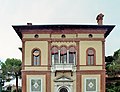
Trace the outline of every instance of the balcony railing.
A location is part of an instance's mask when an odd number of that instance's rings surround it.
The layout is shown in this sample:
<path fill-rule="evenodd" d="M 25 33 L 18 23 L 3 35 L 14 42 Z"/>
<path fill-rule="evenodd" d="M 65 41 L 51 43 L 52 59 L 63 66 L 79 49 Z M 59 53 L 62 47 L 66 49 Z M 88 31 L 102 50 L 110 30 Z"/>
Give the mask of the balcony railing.
<path fill-rule="evenodd" d="M 76 66 L 73 64 L 54 64 L 53 66 L 52 64 L 51 71 L 58 71 L 67 70 L 76 71 Z"/>

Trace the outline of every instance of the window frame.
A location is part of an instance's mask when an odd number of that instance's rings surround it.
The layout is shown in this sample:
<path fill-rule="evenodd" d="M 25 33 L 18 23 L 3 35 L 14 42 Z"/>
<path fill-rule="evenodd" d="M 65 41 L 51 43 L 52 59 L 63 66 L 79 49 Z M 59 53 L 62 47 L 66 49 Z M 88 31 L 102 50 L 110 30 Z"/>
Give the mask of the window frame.
<path fill-rule="evenodd" d="M 69 62 L 69 64 L 76 64 L 77 56 L 77 51 L 75 46 L 71 45 L 71 47 L 70 45 L 68 51 L 69 49 L 69 59 L 70 59 L 70 48 L 72 48 L 73 47 L 75 51 L 74 54 L 75 61 L 74 59 L 73 63 L 70 63 L 70 60 Z"/>
<path fill-rule="evenodd" d="M 38 48 L 34 48 L 34 50 L 33 48 L 31 52 L 32 58 L 32 66 L 40 66 L 41 64 L 41 50 Z M 35 50 L 38 50 L 39 52 L 39 64 L 38 65 L 34 65 L 34 55 L 33 54 Z"/>
<path fill-rule="evenodd" d="M 51 56 L 51 63 L 52 65 L 55 65 L 55 64 L 61 64 L 62 65 L 62 64 L 72 64 L 75 65 L 76 64 L 76 60 L 77 60 L 77 50 L 76 50 L 76 46 L 73 45 L 67 46 L 66 45 L 61 45 L 61 46 L 53 45 L 53 46 L 51 46 L 51 51 L 50 54 L 51 54 L 50 56 Z M 54 58 L 52 57 L 52 51 L 54 51 L 52 50 L 53 48 L 56 47 L 58 51 L 58 63 L 55 63 L 55 61 L 54 60 L 52 60 Z M 74 54 L 74 58 L 76 59 L 73 61 L 73 63 L 71 63 L 69 60 L 70 58 L 69 57 L 71 57 L 69 56 L 70 55 L 70 49 L 72 47 L 74 48 L 74 51 L 75 51 L 74 53 L 76 54 Z M 61 52 L 63 51 L 61 49 L 63 48 L 64 49 L 65 48 L 66 51 L 65 51 L 66 52 L 65 55 L 63 56 L 63 57 L 65 60 L 62 62 L 61 57 L 62 57 L 62 55 Z M 65 57 L 64 56 L 65 56 Z M 65 58 L 66 58 L 66 59 Z"/>
<path fill-rule="evenodd" d="M 51 47 L 51 54 L 50 52 L 51 56 L 51 63 L 54 64 L 59 64 L 59 50 L 58 46 L 55 45 Z M 58 63 L 55 63 L 55 60 L 53 63 L 52 56 L 52 50 L 55 46 L 56 47 L 58 51 Z"/>
<path fill-rule="evenodd" d="M 91 47 L 87 49 L 86 52 L 86 65 L 91 66 L 97 65 L 96 64 L 96 52 L 94 48 Z M 91 63 L 91 59 L 90 62 L 89 64 L 88 58 L 91 57 L 93 56 L 93 64 Z M 91 50 L 93 51 L 93 55 L 89 55 L 88 51 Z"/>
<path fill-rule="evenodd" d="M 64 45 L 60 46 L 60 47 L 59 51 L 60 49 L 60 64 L 67 64 L 67 51 L 68 49 L 66 45 Z M 63 54 L 63 59 L 61 59 L 62 57 L 61 51 L 63 51 L 61 49 L 64 48 L 66 49 L 66 52 L 64 56 Z M 65 61 L 61 61 L 64 60 L 65 59 Z"/>

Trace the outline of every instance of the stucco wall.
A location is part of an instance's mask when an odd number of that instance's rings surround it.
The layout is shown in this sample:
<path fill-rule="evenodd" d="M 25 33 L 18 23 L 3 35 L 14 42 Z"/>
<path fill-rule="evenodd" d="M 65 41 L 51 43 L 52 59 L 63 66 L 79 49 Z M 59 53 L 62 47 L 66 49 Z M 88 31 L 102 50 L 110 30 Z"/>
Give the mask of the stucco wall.
<path fill-rule="evenodd" d="M 32 57 L 31 53 L 32 55 L 32 50 L 35 48 L 39 48 L 41 52 L 41 65 L 48 65 L 48 42 L 46 41 L 26 41 L 25 44 L 25 65 L 31 65 L 32 60 L 31 62 L 32 58 L 31 55 Z"/>
<path fill-rule="evenodd" d="M 64 38 L 76 38 L 76 34 L 63 34 L 67 37 Z M 61 38 L 62 34 L 53 34 L 52 33 L 51 38 Z"/>
<path fill-rule="evenodd" d="M 24 69 L 28 71 L 44 71 L 48 70 L 48 66 L 47 68 L 48 62 L 48 56 L 51 56 L 49 55 L 48 54 L 48 42 L 46 41 L 26 41 L 25 44 L 25 63 L 26 67 Z M 80 65 L 80 70 L 102 70 L 102 52 L 102 41 L 96 41 L 90 40 L 91 41 L 83 40 L 85 41 L 80 40 L 79 45 L 79 61 L 77 61 L 81 66 Z M 53 72 L 51 72 L 51 92 L 54 92 L 56 83 L 55 84 L 54 80 L 64 75 L 65 76 L 72 79 L 73 80 L 72 85 L 73 92 L 76 92 L 76 74 L 77 73 L 73 72 L 73 76 L 71 76 L 71 72 L 65 72 L 67 73 L 59 72 L 55 77 L 55 73 Z M 99 65 L 97 66 L 85 66 L 86 64 L 86 50 L 91 47 L 94 48 L 96 52 L 96 65 Z M 41 52 L 41 66 L 31 66 L 32 60 L 32 56 L 31 58 L 32 50 L 35 48 L 39 48 Z M 41 78 L 42 80 L 42 92 L 46 92 L 46 76 L 44 75 L 27 75 L 27 92 L 30 92 L 30 79 L 33 78 Z M 96 78 L 98 85 L 97 83 L 98 92 L 100 91 L 100 75 L 98 74 L 92 74 L 94 75 L 87 74 L 89 75 L 85 74 L 87 75 L 80 75 L 83 76 L 79 78 L 82 78 L 80 82 L 81 82 L 82 86 L 80 85 L 82 88 L 82 92 L 84 92 L 84 85 L 85 87 L 84 80 L 86 78 Z M 76 42 L 74 42 L 74 40 L 65 43 L 63 38 L 63 42 L 53 42 L 52 41 L 51 46 L 56 45 L 60 47 L 60 46 L 64 45 L 69 47 L 71 45 L 77 46 Z M 66 38 L 87 38 L 89 39 L 88 34 L 78 34 L 78 36 L 75 34 L 65 34 L 66 36 Z M 50 35 L 48 34 L 38 34 L 39 36 L 39 38 L 50 38 Z M 104 35 L 102 34 L 93 34 L 93 38 L 104 38 Z M 34 38 L 34 35 L 36 34 L 24 34 L 24 38 Z M 61 35 L 63 34 L 53 34 L 52 33 L 51 38 L 61 38 Z M 56 41 L 53 39 L 52 39 L 52 40 Z"/>
<path fill-rule="evenodd" d="M 92 34 L 93 36 L 93 38 L 104 38 L 104 34 Z M 89 34 L 78 34 L 78 38 L 89 38 Z"/>
<path fill-rule="evenodd" d="M 96 65 L 102 65 L 102 59 L 103 57 L 102 57 L 102 41 L 80 41 L 79 45 L 80 44 L 80 47 L 79 48 L 80 48 L 79 52 L 80 54 L 79 54 L 80 56 L 79 56 L 80 57 L 80 60 L 79 60 L 80 62 L 79 63 L 80 63 L 80 65 L 86 65 L 86 50 L 91 47 L 94 48 L 96 52 Z M 95 67 L 93 67 L 93 69 L 95 69 Z M 92 67 L 91 67 L 92 68 Z M 99 67 L 98 67 L 99 68 Z"/>
<path fill-rule="evenodd" d="M 35 34 L 23 34 L 23 38 L 34 38 Z M 50 34 L 38 34 L 39 38 L 50 38 Z"/>

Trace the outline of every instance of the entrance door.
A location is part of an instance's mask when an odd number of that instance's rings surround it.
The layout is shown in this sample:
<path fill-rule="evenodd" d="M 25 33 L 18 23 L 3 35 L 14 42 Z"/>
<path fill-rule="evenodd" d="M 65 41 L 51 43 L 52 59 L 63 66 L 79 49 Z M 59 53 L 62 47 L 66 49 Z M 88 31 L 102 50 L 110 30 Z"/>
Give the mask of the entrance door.
<path fill-rule="evenodd" d="M 67 88 L 63 87 L 58 91 L 61 92 L 68 92 Z"/>

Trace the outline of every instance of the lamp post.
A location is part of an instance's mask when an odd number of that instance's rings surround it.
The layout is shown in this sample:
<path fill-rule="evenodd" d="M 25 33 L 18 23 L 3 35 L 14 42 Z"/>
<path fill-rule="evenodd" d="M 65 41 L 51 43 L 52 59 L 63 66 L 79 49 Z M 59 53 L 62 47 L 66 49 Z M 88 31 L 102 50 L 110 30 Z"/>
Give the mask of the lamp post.
<path fill-rule="evenodd" d="M 0 69 L 0 92 L 2 92 L 2 82 L 3 84 L 2 79 L 2 69 Z"/>

